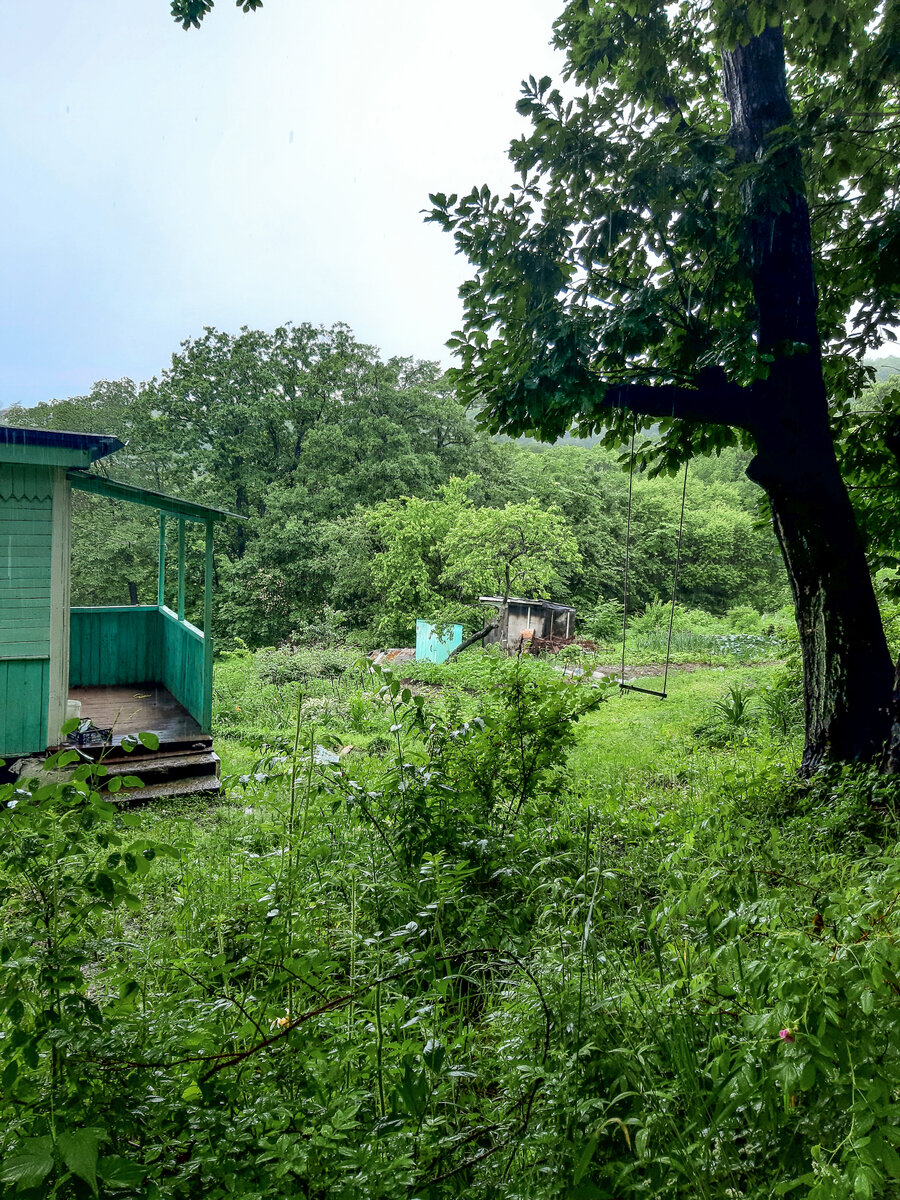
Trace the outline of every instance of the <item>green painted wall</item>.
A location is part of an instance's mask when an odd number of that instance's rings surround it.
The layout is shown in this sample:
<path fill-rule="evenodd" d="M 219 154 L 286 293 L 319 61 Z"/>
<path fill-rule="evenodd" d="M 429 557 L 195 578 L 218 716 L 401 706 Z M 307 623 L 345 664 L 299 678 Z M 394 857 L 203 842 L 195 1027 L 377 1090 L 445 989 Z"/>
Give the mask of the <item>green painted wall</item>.
<path fill-rule="evenodd" d="M 49 688 L 49 659 L 21 660 L 0 660 L 0 758 L 34 753 L 47 747 L 46 723 Z"/>
<path fill-rule="evenodd" d="M 75 608 L 71 610 L 69 684 L 74 687 L 160 683 L 165 687 L 202 725 L 204 718 L 204 642 L 202 634 L 191 625 L 179 622 L 170 611 L 149 607 Z"/>
<path fill-rule="evenodd" d="M 163 668 L 162 681 L 172 694 L 203 727 L 204 719 L 204 641 L 203 634 L 189 625 L 178 622 L 177 618 L 167 610 L 162 610 L 160 614 L 162 625 L 162 646 Z"/>
<path fill-rule="evenodd" d="M 69 687 L 140 684 L 163 681 L 160 672 L 160 618 L 156 607 L 75 608 L 71 609 Z"/>
<path fill-rule="evenodd" d="M 45 748 L 49 683 L 53 471 L 50 467 L 0 462 L 0 757 L 34 752 Z"/>

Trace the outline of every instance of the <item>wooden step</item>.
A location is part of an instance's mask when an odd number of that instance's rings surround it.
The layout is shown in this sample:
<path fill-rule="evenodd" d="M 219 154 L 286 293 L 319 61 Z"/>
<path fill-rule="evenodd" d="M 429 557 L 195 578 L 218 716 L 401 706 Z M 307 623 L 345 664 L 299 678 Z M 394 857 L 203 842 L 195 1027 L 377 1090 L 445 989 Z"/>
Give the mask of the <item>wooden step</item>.
<path fill-rule="evenodd" d="M 129 806 L 160 799 L 204 795 L 212 797 L 220 792 L 221 784 L 219 778 L 211 774 L 197 777 L 188 777 L 162 782 L 155 782 L 141 789 L 124 790 L 109 797 L 116 803 Z"/>
<path fill-rule="evenodd" d="M 111 778 L 127 776 L 135 776 L 148 786 L 152 783 L 176 780 L 182 778 L 200 777 L 212 775 L 218 778 L 220 771 L 220 760 L 218 755 L 211 751 L 182 755 L 166 755 L 134 761 L 116 762 L 104 761 L 108 774 L 97 781 L 101 783 Z"/>
<path fill-rule="evenodd" d="M 212 747 L 212 735 L 199 734 L 188 738 L 161 741 L 157 751 L 139 744 L 130 752 L 124 751 L 119 743 L 115 743 L 105 747 L 101 745 L 77 748 L 86 757 L 98 762 L 101 758 L 109 768 L 115 763 L 127 763 L 168 756 L 181 756 L 189 753 L 210 751 Z M 64 748 L 74 748 L 70 745 Z"/>

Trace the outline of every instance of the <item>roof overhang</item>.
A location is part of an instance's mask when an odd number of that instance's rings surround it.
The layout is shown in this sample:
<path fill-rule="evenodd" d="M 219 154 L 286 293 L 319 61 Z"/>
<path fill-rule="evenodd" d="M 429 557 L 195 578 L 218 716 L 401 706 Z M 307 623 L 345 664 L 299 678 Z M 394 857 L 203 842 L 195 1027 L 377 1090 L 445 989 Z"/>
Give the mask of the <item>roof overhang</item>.
<path fill-rule="evenodd" d="M 245 516 L 228 511 L 183 500 L 161 493 L 108 479 L 82 470 L 73 469 L 66 473 L 74 489 L 118 500 L 122 500 L 153 508 L 167 515 L 200 523 L 210 523 L 229 519 L 248 520 Z"/>
<path fill-rule="evenodd" d="M 27 428 L 0 424 L 0 462 L 57 467 L 88 467 L 92 463 L 124 447 L 124 443 L 116 436 Z"/>

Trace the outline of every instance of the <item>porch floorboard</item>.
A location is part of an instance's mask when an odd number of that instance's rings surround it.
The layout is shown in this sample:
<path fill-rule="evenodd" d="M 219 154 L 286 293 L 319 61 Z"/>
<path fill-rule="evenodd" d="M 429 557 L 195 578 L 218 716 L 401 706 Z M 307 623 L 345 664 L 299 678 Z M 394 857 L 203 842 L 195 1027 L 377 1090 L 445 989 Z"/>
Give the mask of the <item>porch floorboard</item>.
<path fill-rule="evenodd" d="M 145 732 L 156 733 L 161 744 L 199 740 L 210 741 L 209 735 L 203 734 L 199 724 L 165 687 L 157 683 L 148 683 L 143 685 L 76 687 L 69 688 L 69 699 L 82 701 L 82 719 L 90 719 L 98 728 L 113 728 L 112 744 L 119 745 L 124 736 Z"/>

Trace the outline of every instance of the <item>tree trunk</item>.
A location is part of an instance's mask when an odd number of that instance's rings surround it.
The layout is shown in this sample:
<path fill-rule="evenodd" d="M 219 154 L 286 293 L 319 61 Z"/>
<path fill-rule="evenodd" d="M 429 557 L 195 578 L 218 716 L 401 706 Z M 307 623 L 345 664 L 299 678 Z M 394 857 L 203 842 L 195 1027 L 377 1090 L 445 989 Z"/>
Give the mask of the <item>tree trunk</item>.
<path fill-rule="evenodd" d="M 753 416 L 749 423 L 758 448 L 747 474 L 767 491 L 793 593 L 803 661 L 806 731 L 803 767 L 808 773 L 827 761 L 877 760 L 882 753 L 890 731 L 892 666 L 853 510 L 836 462 L 822 371 L 810 224 L 799 148 L 790 143 L 773 147 L 772 133 L 793 123 L 787 91 L 781 27 L 769 27 L 759 36 L 723 55 L 725 93 L 732 119 L 730 138 L 739 164 L 764 163 L 742 184 L 760 351 L 773 357 L 768 377 L 753 384 Z"/>
<path fill-rule="evenodd" d="M 485 626 L 483 629 L 466 639 L 448 655 L 448 662 L 464 650 L 481 640 L 499 624 L 499 620 L 494 620 Z"/>
<path fill-rule="evenodd" d="M 885 755 L 883 766 L 888 773 L 895 774 L 900 774 L 900 657 L 898 657 L 896 667 L 892 700 L 891 721 L 891 730 Z"/>
<path fill-rule="evenodd" d="M 892 667 L 860 537 L 826 429 L 813 438 L 807 428 L 801 443 L 792 445 L 785 436 L 778 448 L 764 447 L 751 464 L 747 474 L 767 489 L 793 595 L 803 664 L 806 737 L 803 759 L 803 771 L 808 774 L 827 761 L 876 761 L 881 755 L 890 731 Z"/>

